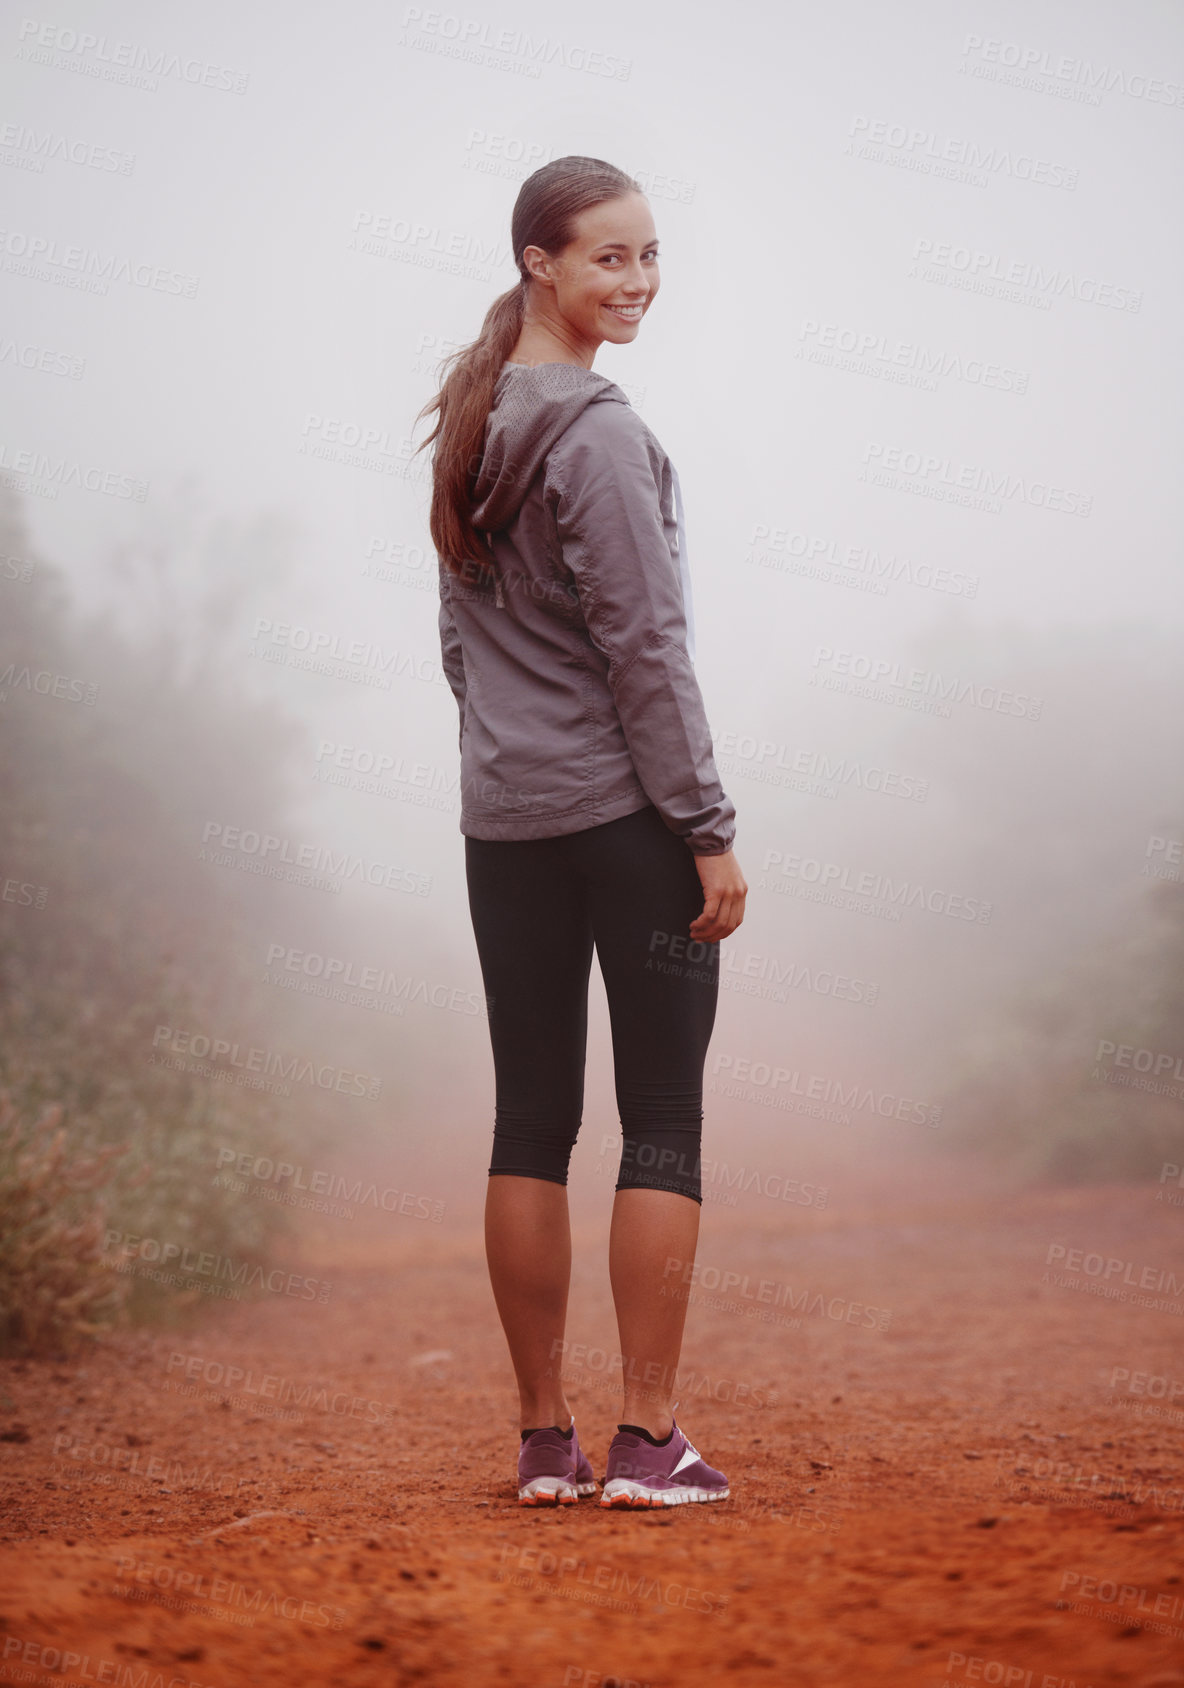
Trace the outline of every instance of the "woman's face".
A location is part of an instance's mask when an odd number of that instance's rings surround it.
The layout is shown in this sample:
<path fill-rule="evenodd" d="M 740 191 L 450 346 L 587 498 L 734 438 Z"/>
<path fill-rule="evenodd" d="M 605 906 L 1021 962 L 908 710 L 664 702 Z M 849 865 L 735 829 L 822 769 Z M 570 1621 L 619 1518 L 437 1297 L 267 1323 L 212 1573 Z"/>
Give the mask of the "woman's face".
<path fill-rule="evenodd" d="M 576 236 L 557 256 L 550 258 L 538 247 L 527 247 L 524 257 L 533 276 L 544 285 L 540 302 L 546 314 L 562 319 L 554 325 L 582 345 L 594 348 L 604 341 L 616 344 L 632 343 L 659 287 L 658 242 L 648 201 L 638 192 L 591 206 L 576 217 Z"/>

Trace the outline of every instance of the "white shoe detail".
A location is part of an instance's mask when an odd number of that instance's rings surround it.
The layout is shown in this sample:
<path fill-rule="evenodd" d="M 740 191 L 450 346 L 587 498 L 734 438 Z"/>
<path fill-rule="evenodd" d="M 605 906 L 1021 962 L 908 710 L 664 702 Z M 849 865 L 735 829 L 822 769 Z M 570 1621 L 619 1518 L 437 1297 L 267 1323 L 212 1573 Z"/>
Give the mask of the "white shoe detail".
<path fill-rule="evenodd" d="M 533 1479 L 518 1489 L 518 1500 L 522 1504 L 570 1504 L 576 1500 L 576 1490 L 570 1482 L 560 1478 L 544 1476 Z"/>
<path fill-rule="evenodd" d="M 597 1486 L 595 1478 L 590 1481 L 579 1481 L 574 1475 L 570 1479 L 554 1475 L 540 1475 L 519 1486 L 518 1494 L 519 1502 L 524 1505 L 552 1504 L 565 1506 L 574 1503 L 577 1498 L 595 1494 Z M 574 1416 L 568 1428 L 574 1437 L 575 1428 Z"/>
<path fill-rule="evenodd" d="M 673 1468 L 671 1476 L 675 1475 L 680 1471 L 699 1460 L 701 1456 L 691 1444 L 687 1441 L 685 1452 Z"/>
<path fill-rule="evenodd" d="M 663 1490 L 649 1490 L 642 1484 L 626 1479 L 613 1479 L 604 1488 L 600 1501 L 602 1507 L 646 1508 L 719 1501 L 730 1497 L 730 1489 L 708 1490 L 695 1486 L 684 1486 Z"/>

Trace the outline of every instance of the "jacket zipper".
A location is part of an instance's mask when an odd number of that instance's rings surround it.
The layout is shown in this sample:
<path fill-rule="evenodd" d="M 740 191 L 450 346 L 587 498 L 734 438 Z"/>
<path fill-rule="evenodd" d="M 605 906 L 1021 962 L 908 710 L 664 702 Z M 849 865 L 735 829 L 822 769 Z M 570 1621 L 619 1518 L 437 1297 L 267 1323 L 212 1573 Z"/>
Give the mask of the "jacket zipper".
<path fill-rule="evenodd" d="M 496 594 L 496 607 L 504 610 L 505 606 L 502 590 L 500 576 L 495 576 Z"/>

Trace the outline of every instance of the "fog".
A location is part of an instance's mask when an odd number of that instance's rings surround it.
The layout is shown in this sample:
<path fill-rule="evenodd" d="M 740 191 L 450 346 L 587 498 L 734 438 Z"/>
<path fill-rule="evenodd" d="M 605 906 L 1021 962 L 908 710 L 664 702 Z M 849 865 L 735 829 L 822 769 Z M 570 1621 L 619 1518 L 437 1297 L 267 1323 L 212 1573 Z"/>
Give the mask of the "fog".
<path fill-rule="evenodd" d="M 930 1167 L 968 1178 L 981 1156 L 1015 1177 L 1158 1176 L 1184 1125 L 1180 590 L 1180 86 L 1170 80 L 1177 25 L 1168 7 L 872 5 L 829 6 L 427 8 L 119 5 L 61 24 L 9 14 L 0 31 L 4 71 L 5 545 L 0 564 L 7 883 L 42 887 L 43 900 L 5 896 L 7 991 L 59 1006 L 66 1029 L 125 996 L 139 1015 L 102 1085 L 113 1133 L 125 1129 L 113 1092 L 162 1050 L 186 1061 L 202 1041 L 263 1047 L 362 1078 L 278 1097 L 266 1138 L 225 1122 L 191 1151 L 198 1184 L 232 1141 L 412 1192 L 461 1227 L 480 1211 L 493 1124 L 492 1068 L 459 834 L 457 708 L 440 671 L 428 453 L 411 456 L 442 354 L 473 338 L 491 301 L 515 281 L 508 231 L 517 184 L 548 158 L 587 153 L 629 170 L 647 190 L 662 245 L 661 292 L 634 344 L 597 353 L 676 463 L 684 492 L 699 676 L 750 891 L 745 923 L 723 946 L 723 987 L 708 1065 L 704 1157 L 759 1174 L 739 1205 L 779 1200 L 788 1181 L 844 1194 Z M 571 1170 L 573 1212 L 607 1210 L 619 1154 L 606 1007 L 594 967 L 585 1120 Z M 46 1070 L 79 1057 L 32 1012 L 5 1021 Z M 356 864 L 325 889 L 258 870 L 327 854 Z M 380 1008 L 314 994 L 319 980 L 385 975 Z M 708 1168 L 706 1204 L 735 1187 Z"/>

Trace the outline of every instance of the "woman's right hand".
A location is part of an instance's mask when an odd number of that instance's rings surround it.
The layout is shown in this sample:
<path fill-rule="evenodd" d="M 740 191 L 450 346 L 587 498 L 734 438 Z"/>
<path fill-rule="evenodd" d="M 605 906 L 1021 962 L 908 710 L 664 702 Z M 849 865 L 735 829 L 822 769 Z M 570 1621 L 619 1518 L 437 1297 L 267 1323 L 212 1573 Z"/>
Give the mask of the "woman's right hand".
<path fill-rule="evenodd" d="M 694 854 L 694 860 L 704 892 L 704 908 L 689 927 L 692 939 L 707 943 L 718 942 L 736 930 L 744 918 L 747 885 L 733 851 L 713 854 Z"/>

